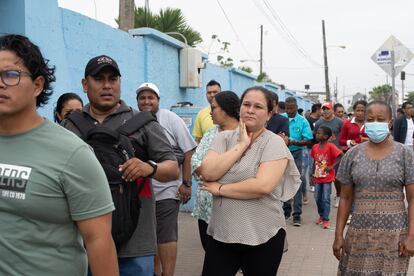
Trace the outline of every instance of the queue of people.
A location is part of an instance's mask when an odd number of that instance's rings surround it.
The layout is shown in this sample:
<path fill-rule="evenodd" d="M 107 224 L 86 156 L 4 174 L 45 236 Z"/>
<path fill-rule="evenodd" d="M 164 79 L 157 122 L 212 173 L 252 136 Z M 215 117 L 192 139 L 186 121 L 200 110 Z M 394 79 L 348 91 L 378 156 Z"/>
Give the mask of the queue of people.
<path fill-rule="evenodd" d="M 248 87 L 240 97 L 233 91 L 221 91 L 221 85 L 212 79 L 206 86 L 206 97 L 209 104 L 198 114 L 192 136 L 183 121 L 173 112 L 159 108 L 163 93 L 154 83 L 143 83 L 136 90 L 137 110 L 127 105 L 121 98 L 121 71 L 114 59 L 105 55 L 91 58 L 86 65 L 81 85 L 89 100 L 85 105 L 78 94 L 63 93 L 56 104 L 53 123 L 37 114 L 37 108 L 47 104 L 52 92 L 51 83 L 55 81 L 54 68 L 48 64 L 37 46 L 24 36 L 8 35 L 0 38 L 0 168 L 1 187 L 0 200 L 1 227 L 0 250 L 7 257 L 0 260 L 0 275 L 174 275 L 177 254 L 179 205 L 187 203 L 191 197 L 192 185 L 198 185 L 192 216 L 197 219 L 201 244 L 205 253 L 202 275 L 234 275 L 240 270 L 246 275 L 276 275 L 286 247 L 287 224 L 293 216 L 292 224 L 299 228 L 302 224 L 302 204 L 308 200 L 307 185 L 312 184 L 316 203 L 315 222 L 325 229 L 330 229 L 331 193 L 333 181 L 337 193 L 338 207 L 333 254 L 339 260 L 338 275 L 406 275 L 410 257 L 414 255 L 414 209 L 413 106 L 409 101 L 403 104 L 404 115 L 392 122 L 392 110 L 382 101 L 358 101 L 353 105 L 354 116 L 351 120 L 344 119 L 344 106 L 329 103 L 315 104 L 307 118 L 300 114 L 295 97 L 289 97 L 280 103 L 276 94 L 261 86 Z M 345 227 L 351 213 L 352 217 L 344 238 Z M 193 174 L 198 183 L 191 183 Z"/>

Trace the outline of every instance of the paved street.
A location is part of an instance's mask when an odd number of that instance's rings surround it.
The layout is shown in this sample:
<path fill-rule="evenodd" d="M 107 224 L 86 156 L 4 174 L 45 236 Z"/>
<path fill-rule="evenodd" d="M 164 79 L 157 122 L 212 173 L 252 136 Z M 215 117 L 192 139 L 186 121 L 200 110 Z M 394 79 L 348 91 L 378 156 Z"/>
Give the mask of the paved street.
<path fill-rule="evenodd" d="M 331 214 L 331 229 L 325 230 L 313 222 L 317 218 L 316 207 L 312 192 L 310 195 L 309 205 L 304 205 L 303 210 L 303 223 L 301 227 L 296 227 L 292 226 L 291 219 L 288 223 L 287 231 L 289 248 L 288 252 L 284 254 L 279 270 L 278 275 L 295 276 L 303 275 L 310 276 L 329 276 L 336 275 L 338 262 L 333 255 L 331 247 L 334 237 L 334 229 L 337 209 L 332 207 Z M 179 231 L 178 254 L 176 272 L 175 276 L 197 276 L 201 274 L 204 253 L 199 238 L 197 224 L 196 220 L 192 218 L 189 213 L 180 213 L 179 218 Z M 414 267 L 411 263 L 408 275 L 414 275 Z"/>

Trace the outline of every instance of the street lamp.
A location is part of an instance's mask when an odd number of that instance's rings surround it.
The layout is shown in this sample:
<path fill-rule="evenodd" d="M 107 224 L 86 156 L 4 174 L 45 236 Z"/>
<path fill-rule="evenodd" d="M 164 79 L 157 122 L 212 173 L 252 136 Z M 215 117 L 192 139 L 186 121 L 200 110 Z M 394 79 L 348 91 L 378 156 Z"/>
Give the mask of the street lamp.
<path fill-rule="evenodd" d="M 172 35 L 177 35 L 181 37 L 184 41 L 185 44 L 188 45 L 187 39 L 186 38 L 182 33 L 178 32 L 165 32 L 165 34 Z"/>
<path fill-rule="evenodd" d="M 327 48 L 334 47 L 341 48 L 342 49 L 346 49 L 346 46 L 344 45 L 328 45 Z"/>

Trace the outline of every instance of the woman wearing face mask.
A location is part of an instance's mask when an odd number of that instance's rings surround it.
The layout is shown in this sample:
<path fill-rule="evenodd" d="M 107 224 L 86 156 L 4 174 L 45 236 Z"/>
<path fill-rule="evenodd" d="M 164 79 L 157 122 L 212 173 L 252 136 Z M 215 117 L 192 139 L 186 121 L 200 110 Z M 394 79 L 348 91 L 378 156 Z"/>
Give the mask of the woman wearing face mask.
<path fill-rule="evenodd" d="M 337 177 L 342 184 L 341 200 L 338 211 L 333 252 L 336 258 L 340 261 L 338 269 L 338 275 L 406 275 L 410 257 L 414 255 L 414 184 L 414 170 L 413 151 L 403 145 L 393 141 L 389 131 L 392 114 L 390 107 L 382 101 L 373 101 L 366 106 L 365 131 L 369 138 L 368 142 L 357 145 L 350 149 L 342 159 Z M 343 232 L 352 203 L 354 203 L 353 217 L 344 241 Z M 406 191 L 408 204 L 408 214 L 404 204 L 404 187 Z"/>

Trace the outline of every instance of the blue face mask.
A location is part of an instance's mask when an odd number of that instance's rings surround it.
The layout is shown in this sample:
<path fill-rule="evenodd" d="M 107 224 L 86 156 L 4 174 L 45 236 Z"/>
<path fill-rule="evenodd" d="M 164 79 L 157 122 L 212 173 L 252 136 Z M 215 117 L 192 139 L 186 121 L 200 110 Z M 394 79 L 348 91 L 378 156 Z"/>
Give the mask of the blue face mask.
<path fill-rule="evenodd" d="M 389 127 L 387 122 L 367 122 L 369 123 L 365 123 L 365 132 L 369 138 L 373 143 L 379 143 L 385 140 L 387 137 L 389 133 Z"/>

